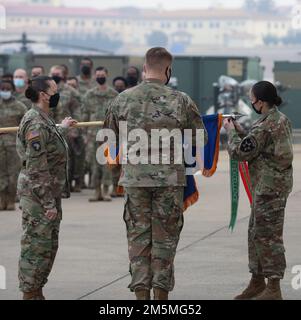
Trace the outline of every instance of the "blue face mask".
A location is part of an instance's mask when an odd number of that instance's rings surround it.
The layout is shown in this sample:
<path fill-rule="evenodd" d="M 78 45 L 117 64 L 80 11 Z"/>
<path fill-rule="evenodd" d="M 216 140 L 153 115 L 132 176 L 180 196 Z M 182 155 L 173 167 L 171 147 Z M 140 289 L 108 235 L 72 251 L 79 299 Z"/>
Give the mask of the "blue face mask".
<path fill-rule="evenodd" d="M 4 100 L 9 100 L 11 98 L 12 94 L 10 91 L 0 91 L 0 98 L 2 98 Z"/>
<path fill-rule="evenodd" d="M 21 79 L 17 78 L 15 79 L 14 80 L 14 85 L 18 88 L 23 88 L 25 86 L 25 82 L 24 79 Z"/>

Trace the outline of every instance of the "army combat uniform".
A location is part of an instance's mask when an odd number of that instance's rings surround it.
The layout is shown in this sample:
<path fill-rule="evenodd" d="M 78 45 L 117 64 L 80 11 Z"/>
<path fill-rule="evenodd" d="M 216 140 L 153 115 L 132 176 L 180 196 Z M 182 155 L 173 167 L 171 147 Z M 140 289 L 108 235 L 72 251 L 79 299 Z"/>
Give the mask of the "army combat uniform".
<path fill-rule="evenodd" d="M 285 251 L 283 243 L 283 232 L 285 208 L 288 196 L 292 189 L 293 183 L 293 172 L 292 163 L 293 159 L 292 136 L 292 130 L 290 122 L 285 115 L 280 112 L 277 107 L 272 107 L 268 113 L 261 116 L 254 124 L 251 129 L 250 133 L 243 138 L 239 136 L 235 130 L 231 130 L 229 137 L 229 153 L 232 158 L 241 161 L 248 161 L 250 174 L 253 199 L 252 208 L 249 226 L 248 244 L 249 250 L 249 266 L 250 272 L 254 275 L 260 275 L 272 279 L 282 279 L 286 268 Z"/>
<path fill-rule="evenodd" d="M 62 218 L 61 197 L 62 191 L 68 198 L 69 194 L 68 171 L 68 146 L 62 134 L 63 128 L 57 128 L 54 121 L 38 107 L 33 105 L 32 109 L 26 113 L 20 125 L 17 137 L 17 150 L 22 162 L 22 169 L 19 176 L 18 183 L 18 193 L 21 197 L 20 202 L 20 207 L 22 210 L 22 221 L 23 233 L 21 243 L 21 254 L 19 262 L 19 273 L 20 291 L 27 293 L 34 292 L 42 288 L 46 283 L 54 261 L 58 247 L 58 238 L 60 222 Z M 57 208 L 58 214 L 56 219 L 52 221 L 45 216 L 45 212 L 53 208 Z"/>
<path fill-rule="evenodd" d="M 32 106 L 32 102 L 25 96 L 25 93 L 19 93 L 15 92 L 14 95 L 18 101 L 19 101 L 25 105 L 28 111 Z"/>
<path fill-rule="evenodd" d="M 186 183 L 185 168 L 184 164 L 177 164 L 173 162 L 173 149 L 176 147 L 172 145 L 170 151 L 171 164 L 126 164 L 122 164 L 122 171 L 119 184 L 125 188 L 125 198 L 124 219 L 127 230 L 130 271 L 132 278 L 129 288 L 133 291 L 146 290 L 159 288 L 167 292 L 174 289 L 174 260 L 179 239 L 183 224 L 183 194 Z M 184 129 L 205 129 L 198 110 L 191 99 L 185 94 L 171 89 L 155 79 L 148 79 L 137 86 L 121 93 L 114 101 L 110 107 L 106 116 L 105 127 L 113 130 L 119 140 L 119 121 L 127 121 L 127 128 L 128 132 L 134 129 L 144 129 L 149 137 L 152 129 L 161 129 L 165 128 L 170 131 L 178 127 L 183 134 Z M 146 148 L 149 156 L 152 150 L 150 143 Z M 127 141 L 129 148 L 136 142 Z M 208 136 L 205 130 L 205 141 Z"/>
<path fill-rule="evenodd" d="M 0 206 L 0 210 L 14 210 L 15 204 L 14 206 L 16 194 L 17 180 L 20 168 L 20 162 L 16 150 L 16 133 L 10 133 L 8 134 L 4 134 L 0 136 Z M 0 127 L 13 127 L 18 126 L 22 118 L 27 111 L 26 106 L 13 97 L 10 100 L 4 100 L 0 99 Z"/>
<path fill-rule="evenodd" d="M 96 201 L 105 198 L 110 199 L 108 195 L 108 190 L 112 182 L 112 173 L 110 169 L 105 165 L 101 165 L 97 163 L 96 158 L 96 152 L 98 145 L 96 141 L 96 136 L 99 129 L 95 128 L 89 128 L 87 131 L 87 162 L 92 164 L 92 176 L 93 186 L 95 189 L 95 199 L 90 199 Z M 83 121 L 104 121 L 106 112 L 110 104 L 118 94 L 115 90 L 109 87 L 104 91 L 99 90 L 99 87 L 95 87 L 87 92 L 83 99 L 82 112 Z M 102 195 L 101 186 L 103 186 L 103 193 Z"/>
<path fill-rule="evenodd" d="M 69 170 L 69 180 L 71 184 L 75 180 L 75 187 L 70 190 L 76 191 L 80 191 L 81 187 L 81 178 L 84 173 L 85 149 L 85 145 L 82 130 L 78 128 L 71 128 L 68 132 L 67 140 L 69 148 L 69 157 L 70 161 Z M 61 123 L 62 120 L 67 117 L 71 117 L 77 121 L 81 121 L 81 100 L 78 91 L 73 88 L 62 82 L 58 86 L 58 91 L 60 95 L 60 99 L 59 103 L 57 107 L 54 111 L 53 117 L 57 123 Z"/>
<path fill-rule="evenodd" d="M 81 100 L 82 101 L 87 92 L 98 85 L 96 81 L 92 78 L 88 79 L 83 79 L 80 74 L 77 76 L 78 82 L 78 89 L 80 94 Z M 89 172 L 89 177 L 91 177 L 92 173 L 92 165 L 93 164 L 89 163 L 89 158 L 87 154 L 89 150 L 88 151 L 85 144 L 85 152 L 84 167 L 84 172 L 81 179 L 82 181 L 82 185 L 85 186 L 84 179 L 84 175 Z M 83 133 L 86 134 L 86 130 L 83 130 Z M 90 181 L 90 186 L 91 188 L 92 181 Z"/>
<path fill-rule="evenodd" d="M 95 87 L 97 86 L 97 82 L 92 78 L 85 80 L 87 79 L 83 79 L 80 75 L 78 77 L 77 75 L 78 82 L 79 92 L 82 97 L 90 90 Z"/>

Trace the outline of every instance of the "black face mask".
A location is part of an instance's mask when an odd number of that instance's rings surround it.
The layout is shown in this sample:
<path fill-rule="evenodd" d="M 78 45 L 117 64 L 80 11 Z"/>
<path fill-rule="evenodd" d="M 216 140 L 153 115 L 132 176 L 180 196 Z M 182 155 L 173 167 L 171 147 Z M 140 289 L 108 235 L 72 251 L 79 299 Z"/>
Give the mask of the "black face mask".
<path fill-rule="evenodd" d="M 58 84 L 64 79 L 59 76 L 54 75 L 53 77 L 52 75 L 52 79 L 57 83 L 55 84 Z"/>
<path fill-rule="evenodd" d="M 116 89 L 115 87 L 115 90 L 119 93 L 123 92 L 125 90 L 123 89 L 119 89 L 121 88 Z"/>
<path fill-rule="evenodd" d="M 106 77 L 97 77 L 96 80 L 100 85 L 104 85 L 106 82 Z"/>
<path fill-rule="evenodd" d="M 58 93 L 55 94 L 51 96 L 50 95 L 45 92 L 48 96 L 50 96 L 49 103 L 49 108 L 52 109 L 56 108 L 59 102 L 60 98 L 60 94 Z"/>
<path fill-rule="evenodd" d="M 167 79 L 166 83 L 165 84 L 165 85 L 169 85 L 168 84 L 170 80 L 171 76 L 172 73 L 171 68 L 167 67 L 166 70 L 165 74 Z M 168 71 L 169 69 L 169 73 L 168 75 Z"/>
<path fill-rule="evenodd" d="M 138 81 L 139 80 L 135 77 L 133 76 L 129 76 L 126 78 L 128 85 L 132 87 L 137 85 Z"/>
<path fill-rule="evenodd" d="M 262 111 L 261 110 L 257 110 L 255 106 L 255 105 L 258 101 L 258 99 L 255 103 L 251 103 L 253 109 L 257 114 L 261 115 L 262 113 Z"/>
<path fill-rule="evenodd" d="M 85 76 L 90 76 L 91 74 L 91 68 L 89 66 L 85 65 L 83 65 L 81 69 L 81 73 Z"/>

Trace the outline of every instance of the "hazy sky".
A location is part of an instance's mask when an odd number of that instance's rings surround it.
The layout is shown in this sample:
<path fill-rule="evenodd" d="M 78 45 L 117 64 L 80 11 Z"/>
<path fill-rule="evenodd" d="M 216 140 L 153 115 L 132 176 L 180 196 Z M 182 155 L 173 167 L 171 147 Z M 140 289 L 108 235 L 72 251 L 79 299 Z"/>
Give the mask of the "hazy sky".
<path fill-rule="evenodd" d="M 73 6 L 91 6 L 101 8 L 115 7 L 126 6 L 147 7 L 151 7 L 162 6 L 167 9 L 192 8 L 206 7 L 207 6 L 214 3 L 219 3 L 226 7 L 241 6 L 244 2 L 244 0 L 181 0 L 83 0 L 67 0 L 63 1 L 68 5 Z M 297 0 L 275 0 L 277 4 L 282 5 L 294 4 Z"/>

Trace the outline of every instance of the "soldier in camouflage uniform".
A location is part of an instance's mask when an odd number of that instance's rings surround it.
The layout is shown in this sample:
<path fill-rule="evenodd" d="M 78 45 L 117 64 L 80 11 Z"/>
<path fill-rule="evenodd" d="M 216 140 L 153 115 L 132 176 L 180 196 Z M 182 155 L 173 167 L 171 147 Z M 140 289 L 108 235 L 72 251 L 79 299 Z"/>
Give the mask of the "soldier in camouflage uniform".
<path fill-rule="evenodd" d="M 1 135 L 0 140 L 0 210 L 15 210 L 15 203 L 17 182 L 17 178 L 20 168 L 20 164 L 16 150 L 16 134 L 12 133 Z M 25 105 L 20 102 L 13 96 L 14 88 L 13 82 L 9 81 L 1 81 L 0 86 L 0 127 L 18 126 L 27 109 Z"/>
<path fill-rule="evenodd" d="M 67 117 L 71 117 L 79 121 L 81 120 L 81 103 L 80 96 L 77 90 L 64 83 L 64 68 L 61 66 L 53 66 L 50 71 L 50 75 L 56 83 L 58 87 L 58 91 L 60 95 L 60 101 L 58 107 L 54 110 L 54 114 L 53 116 L 56 122 L 56 123 L 60 123 L 63 119 Z M 68 133 L 68 137 L 67 139 L 69 147 L 70 157 L 70 176 L 69 178 L 71 186 L 71 191 L 76 192 L 81 192 L 81 178 L 84 173 L 85 145 L 83 135 L 81 130 L 77 128 L 72 128 Z M 72 185 L 73 180 L 75 183 L 74 188 Z"/>
<path fill-rule="evenodd" d="M 269 82 L 263 81 L 254 85 L 251 92 L 251 98 L 253 107 L 256 112 L 263 115 L 254 123 L 249 134 L 244 134 L 240 126 L 225 120 L 225 126 L 228 132 L 229 140 L 229 153 L 231 158 L 241 161 L 248 161 L 250 173 L 253 199 L 249 228 L 248 244 L 249 248 L 249 267 L 252 277 L 249 285 L 245 291 L 235 299 L 249 299 L 253 298 L 258 300 L 281 299 L 280 281 L 284 276 L 286 266 L 285 253 L 283 242 L 283 231 L 285 208 L 288 196 L 292 189 L 293 183 L 293 172 L 292 163 L 293 159 L 292 130 L 290 122 L 285 115 L 280 112 L 277 107 L 281 104 L 282 100 L 277 94 L 276 88 Z M 267 285 L 264 278 L 268 279 Z"/>
<path fill-rule="evenodd" d="M 98 84 L 92 76 L 93 68 L 93 62 L 90 58 L 86 57 L 85 57 L 81 60 L 80 67 L 80 75 L 77 76 L 79 89 L 80 95 L 83 96 L 87 93 L 87 91 L 93 88 Z"/>
<path fill-rule="evenodd" d="M 108 73 L 107 69 L 103 67 L 100 67 L 95 70 L 95 75 L 98 86 L 88 91 L 84 98 L 82 109 L 83 121 L 104 121 L 106 112 L 109 105 L 118 94 L 117 92 L 106 84 Z M 92 163 L 92 179 L 95 190 L 95 197 L 90 199 L 90 201 L 111 201 L 111 197 L 109 191 L 110 186 L 112 183 L 112 173 L 108 166 L 98 164 L 96 160 L 96 152 L 98 145 L 96 141 L 96 136 L 98 129 L 94 128 L 89 128 L 87 134 L 87 155 L 88 163 Z"/>
<path fill-rule="evenodd" d="M 69 197 L 68 168 L 68 146 L 62 132 L 76 121 L 66 117 L 62 122 L 62 127 L 57 128 L 54 121 L 49 115 L 51 108 L 55 108 L 59 99 L 55 82 L 49 77 L 42 76 L 34 79 L 27 90 L 26 95 L 33 103 L 32 109 L 27 112 L 23 118 L 17 136 L 17 150 L 22 163 L 22 167 L 18 181 L 18 193 L 20 197 L 20 207 L 22 211 L 22 221 L 23 233 L 21 243 L 21 254 L 19 262 L 19 275 L 20 289 L 23 293 L 23 300 L 44 300 L 42 289 L 46 283 L 54 262 L 58 247 L 58 238 L 60 222 L 62 218 L 61 196 L 63 192 Z"/>
<path fill-rule="evenodd" d="M 177 164 L 172 161 L 174 147 L 171 148 L 171 164 L 150 164 L 150 155 L 153 150 L 149 144 L 146 151 L 149 157 L 148 164 L 122 164 L 122 172 L 119 184 L 125 188 L 125 197 L 124 220 L 126 224 L 130 265 L 130 271 L 132 278 L 129 288 L 134 291 L 138 300 L 149 300 L 152 287 L 154 292 L 154 300 L 168 300 L 168 293 L 174 289 L 174 260 L 179 239 L 183 224 L 183 198 L 184 188 L 186 184 L 185 167 L 183 163 Z M 183 135 L 184 129 L 205 129 L 197 107 L 188 95 L 184 93 L 176 91 L 164 85 L 170 80 L 172 57 L 164 48 L 152 48 L 147 53 L 144 68 L 146 79 L 140 84 L 121 93 L 114 101 L 110 107 L 106 116 L 105 127 L 113 130 L 119 140 L 119 121 L 127 121 L 127 130 L 142 129 L 150 136 L 152 129 L 161 129 L 165 128 L 170 131 L 178 128 Z M 127 141 L 129 148 L 136 142 Z M 207 136 L 205 130 L 205 141 Z"/>
<path fill-rule="evenodd" d="M 89 57 L 85 57 L 81 60 L 80 65 L 80 75 L 77 76 L 78 84 L 78 89 L 82 100 L 88 91 L 97 86 L 97 83 L 92 75 L 93 69 L 93 62 Z M 86 154 L 85 165 L 85 173 L 89 173 L 89 187 L 92 188 L 92 165 L 89 161 L 88 157 Z M 83 174 L 82 181 L 82 186 L 85 187 L 84 176 Z M 85 140 L 87 140 L 86 134 L 85 136 Z"/>
<path fill-rule="evenodd" d="M 14 82 L 16 89 L 15 93 L 14 94 L 16 98 L 26 106 L 28 110 L 31 108 L 31 101 L 25 97 L 25 92 L 28 86 L 28 77 L 27 72 L 23 69 L 16 69 L 14 73 Z"/>

